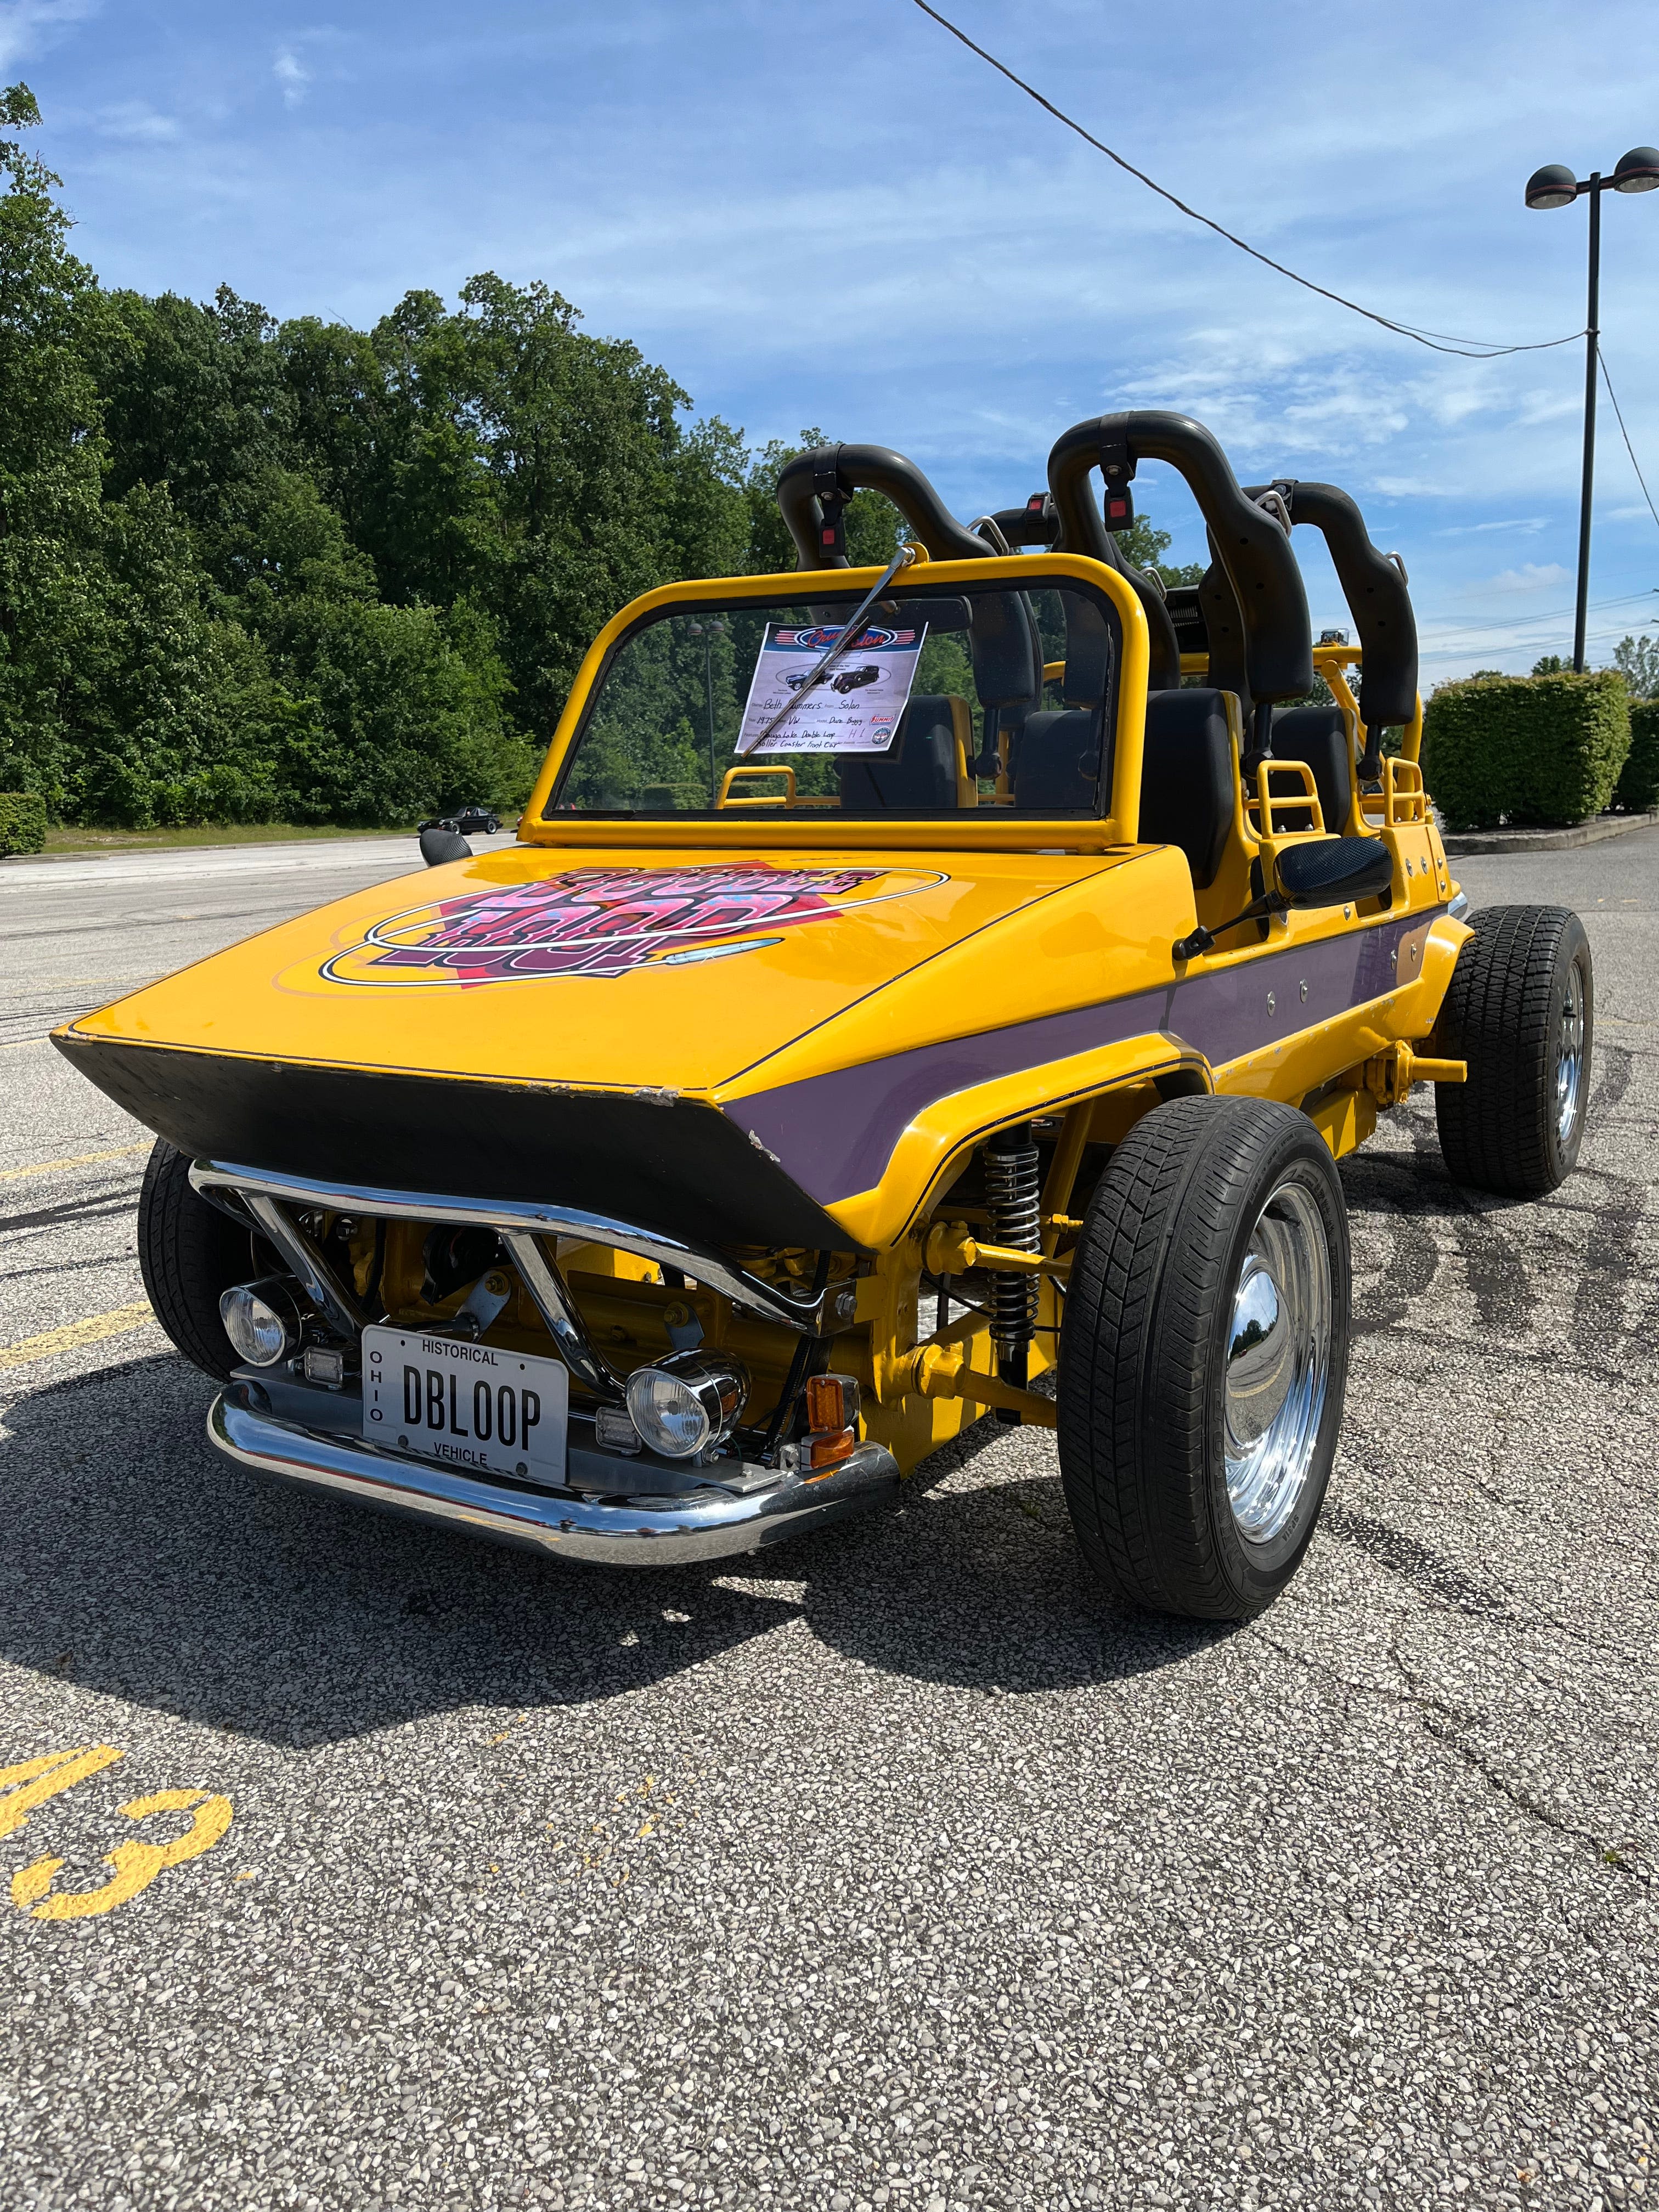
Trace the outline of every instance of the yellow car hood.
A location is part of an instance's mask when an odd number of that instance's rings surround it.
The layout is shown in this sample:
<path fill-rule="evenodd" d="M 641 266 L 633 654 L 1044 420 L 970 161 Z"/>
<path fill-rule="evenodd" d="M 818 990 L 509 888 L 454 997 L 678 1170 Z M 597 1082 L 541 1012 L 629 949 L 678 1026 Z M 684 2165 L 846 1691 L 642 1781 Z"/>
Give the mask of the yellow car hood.
<path fill-rule="evenodd" d="M 887 1167 L 902 1133 L 931 1102 L 1163 1020 L 1173 917 L 1191 919 L 1191 890 L 1180 854 L 850 854 L 580 852 L 520 847 L 375 886 L 231 949 L 59 1030 L 55 1041 L 94 1082 L 181 1151 L 343 1188 L 438 1191 L 487 1199 L 526 1197 L 647 1225 L 705 1244 L 860 1247 L 887 1235 L 916 1194 L 891 1186 Z"/>
<path fill-rule="evenodd" d="M 775 853 L 686 859 L 651 851 L 594 854 L 518 847 L 374 886 L 252 939 L 70 1024 L 65 1042 L 118 1041 L 270 1060 L 587 1088 L 718 1093 L 783 1079 L 770 1062 L 785 1054 L 791 1076 L 1099 998 L 1113 988 L 1101 956 L 1115 948 L 1081 891 L 1115 860 L 1069 855 L 817 855 L 799 863 Z M 984 933 L 1003 937 L 1023 917 L 1012 963 Z M 882 1003 L 907 978 L 902 1012 Z"/>

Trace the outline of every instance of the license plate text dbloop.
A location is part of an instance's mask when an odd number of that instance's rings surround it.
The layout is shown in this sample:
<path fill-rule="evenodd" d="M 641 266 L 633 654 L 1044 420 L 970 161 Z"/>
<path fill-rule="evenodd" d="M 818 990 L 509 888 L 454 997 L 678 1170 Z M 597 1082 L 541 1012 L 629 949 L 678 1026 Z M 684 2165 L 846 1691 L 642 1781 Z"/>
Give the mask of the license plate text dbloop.
<path fill-rule="evenodd" d="M 564 1480 L 568 1372 L 557 1359 L 387 1327 L 373 1327 L 363 1332 L 363 1431 L 366 1439 L 453 1467 L 560 1483 Z"/>

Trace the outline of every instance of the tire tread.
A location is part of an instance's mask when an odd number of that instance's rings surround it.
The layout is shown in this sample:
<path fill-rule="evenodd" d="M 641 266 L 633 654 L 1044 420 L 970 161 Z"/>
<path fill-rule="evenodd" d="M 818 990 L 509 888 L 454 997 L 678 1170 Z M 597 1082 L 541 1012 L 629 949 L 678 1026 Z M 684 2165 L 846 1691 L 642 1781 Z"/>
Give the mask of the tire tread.
<path fill-rule="evenodd" d="M 1554 1010 L 1558 976 L 1583 928 L 1571 909 L 1549 906 L 1511 906 L 1485 909 L 1469 918 L 1474 933 L 1459 953 L 1435 1033 L 1435 1050 L 1468 1064 L 1466 1083 L 1436 1086 L 1437 1125 L 1443 1157 L 1455 1182 L 1508 1196 L 1539 1196 L 1558 1187 L 1572 1162 L 1560 1163 L 1553 1137 Z"/>
<path fill-rule="evenodd" d="M 158 1139 L 147 1164 L 138 1207 L 137 1250 L 143 1285 L 159 1323 L 178 1350 L 202 1370 L 221 1381 L 228 1380 L 237 1360 L 220 1319 L 218 1300 L 224 1289 L 247 1278 L 252 1268 L 252 1238 L 201 1197 L 189 1182 L 190 1159 L 162 1139 Z"/>
<path fill-rule="evenodd" d="M 1097 1188 L 1073 1267 L 1060 1352 L 1057 1437 L 1064 1486 L 1080 1547 L 1094 1572 L 1117 1595 L 1153 1611 L 1232 1619 L 1260 1607 L 1243 1599 L 1213 1530 L 1206 1474 L 1214 1322 L 1239 1211 L 1265 1153 L 1309 1127 L 1291 1109 L 1261 1101 L 1202 1097 L 1172 1101 L 1146 1115 L 1117 1148 Z M 1340 1373 L 1333 1382 L 1340 1413 Z"/>

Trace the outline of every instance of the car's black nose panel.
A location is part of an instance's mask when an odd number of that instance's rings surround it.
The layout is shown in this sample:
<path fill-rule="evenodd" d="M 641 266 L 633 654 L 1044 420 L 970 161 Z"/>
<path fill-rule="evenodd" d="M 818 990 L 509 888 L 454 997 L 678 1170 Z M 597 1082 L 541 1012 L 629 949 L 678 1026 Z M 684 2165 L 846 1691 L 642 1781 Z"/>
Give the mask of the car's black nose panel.
<path fill-rule="evenodd" d="M 227 1158 L 331 1184 L 432 1191 L 479 1199 L 527 1199 L 596 1211 L 703 1245 L 857 1249 L 844 1230 L 717 1108 L 683 1099 L 462 1081 L 443 1076 L 382 1073 L 64 1035 L 53 1039 L 80 1071 L 130 1113 L 189 1156 Z"/>

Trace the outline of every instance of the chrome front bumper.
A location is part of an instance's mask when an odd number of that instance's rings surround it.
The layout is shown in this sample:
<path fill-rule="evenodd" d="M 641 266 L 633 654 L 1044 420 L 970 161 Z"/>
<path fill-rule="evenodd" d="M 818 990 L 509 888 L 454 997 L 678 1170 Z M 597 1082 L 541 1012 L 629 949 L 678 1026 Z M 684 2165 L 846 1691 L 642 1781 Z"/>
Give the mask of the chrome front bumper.
<path fill-rule="evenodd" d="M 710 1488 L 690 1492 L 683 1503 L 659 1497 L 600 1496 L 479 1480 L 349 1437 L 311 1429 L 252 1407 L 234 1385 L 216 1399 L 208 1418 L 209 1439 L 227 1455 L 268 1475 L 344 1493 L 365 1504 L 574 1559 L 632 1565 L 663 1565 L 739 1556 L 860 1511 L 897 1503 L 902 1481 L 896 1462 L 884 1447 L 866 1442 L 827 1474 L 814 1478 L 781 1474 L 775 1485 L 739 1494 Z M 628 1461 L 617 1460 L 619 1475 L 631 1471 Z"/>

